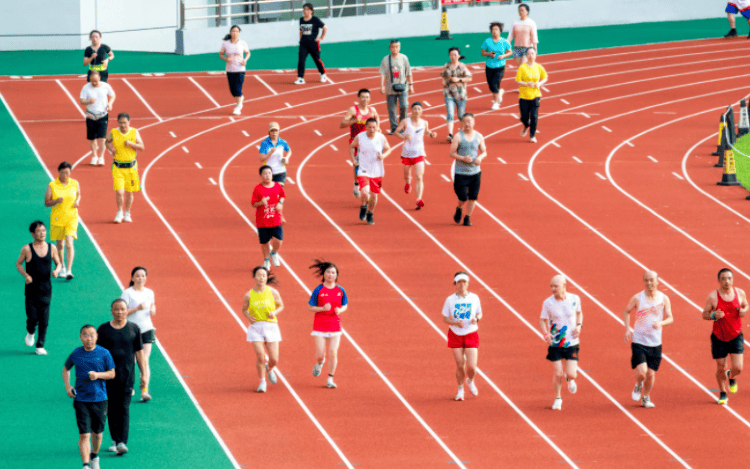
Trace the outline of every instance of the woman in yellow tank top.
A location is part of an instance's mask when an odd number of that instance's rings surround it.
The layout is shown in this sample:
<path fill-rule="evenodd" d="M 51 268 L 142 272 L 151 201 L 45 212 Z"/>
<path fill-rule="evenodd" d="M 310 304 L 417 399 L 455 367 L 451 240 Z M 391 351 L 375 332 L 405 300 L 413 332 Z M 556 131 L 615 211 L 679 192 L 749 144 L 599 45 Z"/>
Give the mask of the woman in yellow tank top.
<path fill-rule="evenodd" d="M 260 382 L 257 392 L 266 392 L 265 375 L 267 371 L 269 380 L 273 385 L 278 381 L 274 369 L 278 362 L 279 346 L 281 339 L 277 316 L 284 308 L 283 302 L 277 290 L 267 284 L 274 284 L 276 280 L 265 267 L 259 266 L 252 271 L 255 284 L 253 288 L 245 294 L 242 307 L 242 313 L 250 322 L 247 331 L 247 340 L 252 343 L 256 356 L 256 367 Z M 268 360 L 266 363 L 266 350 L 268 355 Z"/>
<path fill-rule="evenodd" d="M 115 223 L 132 222 L 131 209 L 134 198 L 134 193 L 140 190 L 140 183 L 136 158 L 138 151 L 143 151 L 145 146 L 137 129 L 130 127 L 130 115 L 124 112 L 117 115 L 118 127 L 111 130 L 107 137 L 105 144 L 113 156 L 112 174 L 114 190 L 116 194 L 116 202 L 118 210 L 114 221 Z"/>

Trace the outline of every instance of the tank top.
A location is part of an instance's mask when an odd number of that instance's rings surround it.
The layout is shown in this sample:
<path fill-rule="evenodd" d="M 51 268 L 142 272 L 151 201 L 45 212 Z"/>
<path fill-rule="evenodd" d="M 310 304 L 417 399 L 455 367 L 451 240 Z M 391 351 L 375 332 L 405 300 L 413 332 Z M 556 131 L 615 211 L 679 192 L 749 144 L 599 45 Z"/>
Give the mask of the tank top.
<path fill-rule="evenodd" d="M 739 316 L 740 305 L 738 293 L 733 287 L 734 298 L 731 302 L 723 301 L 719 290 L 717 290 L 717 305 L 716 309 L 725 312 L 725 317 L 715 321 L 713 325 L 713 333 L 720 341 L 729 341 L 735 338 L 742 332 L 741 327 L 741 319 Z"/>
<path fill-rule="evenodd" d="M 25 296 L 29 297 L 33 297 L 39 300 L 46 300 L 49 304 L 51 296 L 51 251 L 53 248 L 48 242 L 47 245 L 47 255 L 41 258 L 36 252 L 32 244 L 29 244 L 31 252 L 31 260 L 26 262 L 25 270 L 28 275 L 32 277 L 32 283 L 25 285 Z"/>
<path fill-rule="evenodd" d="M 126 147 L 124 144 L 125 141 L 136 142 L 137 131 L 135 128 L 131 127 L 127 133 L 123 135 L 118 128 L 113 128 L 112 131 L 113 147 L 115 148 L 116 152 L 114 159 L 120 162 L 127 163 L 136 159 L 136 150 L 130 147 Z"/>
<path fill-rule="evenodd" d="M 352 140 L 360 133 L 366 130 L 365 124 L 367 119 L 373 116 L 369 111 L 369 107 L 366 109 L 367 113 L 362 113 L 358 106 L 355 104 L 355 116 L 357 117 L 357 121 L 350 126 L 350 137 Z"/>
<path fill-rule="evenodd" d="M 657 291 L 653 299 L 649 300 L 645 291 L 640 292 L 638 312 L 636 312 L 635 321 L 632 339 L 634 343 L 650 347 L 656 347 L 662 344 L 662 329 L 653 329 L 653 323 L 663 320 L 664 306 L 664 294 Z"/>
<path fill-rule="evenodd" d="M 457 149 L 457 153 L 462 156 L 471 156 L 472 164 L 457 160 L 455 162 L 455 174 L 470 176 L 475 175 L 481 172 L 480 167 L 473 164 L 473 162 L 478 156 L 479 139 L 482 135 L 475 131 L 474 132 L 474 139 L 468 142 L 463 132 L 464 131 L 459 131 L 460 141 Z"/>
<path fill-rule="evenodd" d="M 276 323 L 278 322 L 277 318 L 269 318 L 268 313 L 276 310 L 276 304 L 271 289 L 267 286 L 263 292 L 259 293 L 252 289 L 250 291 L 250 298 L 248 312 L 255 320 Z"/>
<path fill-rule="evenodd" d="M 62 197 L 64 202 L 52 206 L 50 217 L 52 226 L 66 226 L 72 223 L 78 223 L 78 209 L 73 207 L 76 199 L 79 185 L 76 180 L 69 178 L 67 184 L 63 185 L 58 178 L 49 184 L 53 200 Z"/>
<path fill-rule="evenodd" d="M 409 139 L 405 140 L 402 149 L 402 157 L 415 158 L 421 156 L 425 156 L 424 138 L 425 136 L 425 122 L 420 120 L 420 124 L 417 126 L 414 125 L 411 118 L 406 118 L 406 128 L 404 132 L 405 135 L 409 136 Z"/>

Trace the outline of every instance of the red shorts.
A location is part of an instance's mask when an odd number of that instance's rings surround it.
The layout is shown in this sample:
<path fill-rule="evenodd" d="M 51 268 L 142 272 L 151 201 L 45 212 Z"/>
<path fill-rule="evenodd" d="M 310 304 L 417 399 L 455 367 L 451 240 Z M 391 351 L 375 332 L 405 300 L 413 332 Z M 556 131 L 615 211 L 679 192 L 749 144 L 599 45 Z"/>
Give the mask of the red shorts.
<path fill-rule="evenodd" d="M 403 165 L 415 165 L 416 163 L 423 162 L 425 157 L 424 156 L 410 157 L 403 157 L 402 155 L 401 160 Z"/>
<path fill-rule="evenodd" d="M 375 194 L 379 194 L 381 192 L 382 184 L 382 177 L 373 178 L 371 177 L 357 176 L 357 181 L 361 189 L 369 184 L 370 191 Z"/>
<path fill-rule="evenodd" d="M 448 348 L 478 348 L 479 340 L 478 331 L 473 332 L 462 336 L 454 334 L 450 328 L 448 334 Z"/>

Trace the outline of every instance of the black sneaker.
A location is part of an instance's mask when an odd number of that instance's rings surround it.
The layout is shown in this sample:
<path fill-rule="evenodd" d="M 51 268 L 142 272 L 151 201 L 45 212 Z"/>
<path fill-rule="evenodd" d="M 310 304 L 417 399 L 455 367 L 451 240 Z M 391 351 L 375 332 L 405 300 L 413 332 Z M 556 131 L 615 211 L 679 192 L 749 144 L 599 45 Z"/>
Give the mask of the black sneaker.
<path fill-rule="evenodd" d="M 460 208 L 456 208 L 456 211 L 454 215 L 453 219 L 455 223 L 460 223 L 462 214 L 462 209 Z"/>
<path fill-rule="evenodd" d="M 374 225 L 373 213 L 371 212 L 367 212 L 366 216 L 367 222 L 370 225 Z"/>
<path fill-rule="evenodd" d="M 465 226 L 472 226 L 469 215 L 467 215 L 464 217 L 463 224 Z"/>
<path fill-rule="evenodd" d="M 359 218 L 360 220 L 365 221 L 367 217 L 367 206 L 365 205 L 360 207 Z"/>
<path fill-rule="evenodd" d="M 723 36 L 724 38 L 728 38 L 737 37 L 737 33 L 736 29 L 732 28 L 728 33 Z"/>

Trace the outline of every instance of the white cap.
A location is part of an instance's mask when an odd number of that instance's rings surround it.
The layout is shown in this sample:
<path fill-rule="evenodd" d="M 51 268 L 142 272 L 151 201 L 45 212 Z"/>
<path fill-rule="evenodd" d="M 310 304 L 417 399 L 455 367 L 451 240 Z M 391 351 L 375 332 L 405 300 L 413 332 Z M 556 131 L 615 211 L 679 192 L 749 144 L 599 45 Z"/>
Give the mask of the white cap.
<path fill-rule="evenodd" d="M 461 280 L 469 281 L 469 277 L 467 274 L 463 273 L 458 273 L 454 278 L 454 283 L 456 283 Z"/>

